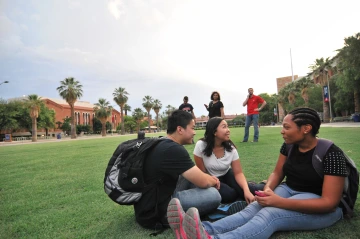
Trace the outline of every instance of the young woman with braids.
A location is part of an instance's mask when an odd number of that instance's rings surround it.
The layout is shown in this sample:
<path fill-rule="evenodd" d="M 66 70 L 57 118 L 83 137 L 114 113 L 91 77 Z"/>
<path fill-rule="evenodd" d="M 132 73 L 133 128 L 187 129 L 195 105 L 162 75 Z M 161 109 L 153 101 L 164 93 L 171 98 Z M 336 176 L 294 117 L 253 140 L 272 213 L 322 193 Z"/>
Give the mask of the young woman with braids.
<path fill-rule="evenodd" d="M 218 178 L 220 182 L 220 187 L 219 192 L 222 198 L 222 202 L 225 203 L 233 202 L 239 199 L 244 200 L 249 204 L 255 199 L 250 190 L 241 166 L 238 153 L 234 144 L 230 139 L 230 131 L 228 127 L 227 122 L 220 117 L 212 117 L 207 123 L 204 137 L 197 142 L 194 151 L 194 159 L 196 164 L 202 171 Z M 256 185 L 251 185 L 251 187 L 256 187 Z M 264 185 L 262 183 L 261 188 L 262 189 Z"/>
<path fill-rule="evenodd" d="M 320 127 L 321 121 L 316 111 L 309 108 L 298 108 L 293 110 L 284 118 L 281 133 L 285 142 L 281 147 L 276 167 L 269 177 L 262 196 L 255 196 L 256 201 L 247 206 L 244 210 L 213 223 L 207 222 L 201 222 L 196 208 L 189 208 L 185 215 L 179 202 L 177 209 L 177 219 L 184 223 L 179 223 L 179 230 L 183 231 L 187 238 L 269 238 L 275 231 L 312 230 L 325 228 L 334 224 L 344 216 L 339 205 L 347 172 L 344 155 L 336 145 L 331 146 L 323 159 L 324 169 L 324 179 L 319 177 L 312 165 L 312 155 L 317 144 L 316 136 Z M 286 144 L 294 144 L 290 155 L 287 155 Z M 169 205 L 178 201 L 174 198 Z M 286 178 L 286 183 L 281 182 Z"/>

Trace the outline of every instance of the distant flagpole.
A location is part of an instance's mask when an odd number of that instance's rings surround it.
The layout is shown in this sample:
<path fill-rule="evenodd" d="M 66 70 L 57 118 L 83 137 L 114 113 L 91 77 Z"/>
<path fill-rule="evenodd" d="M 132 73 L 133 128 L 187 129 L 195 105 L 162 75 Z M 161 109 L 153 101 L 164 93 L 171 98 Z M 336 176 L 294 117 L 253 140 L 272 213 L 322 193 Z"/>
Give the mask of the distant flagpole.
<path fill-rule="evenodd" d="M 292 61 L 292 57 L 291 48 L 290 49 L 290 55 L 291 65 L 292 79 L 292 83 L 294 80 L 293 67 Z"/>

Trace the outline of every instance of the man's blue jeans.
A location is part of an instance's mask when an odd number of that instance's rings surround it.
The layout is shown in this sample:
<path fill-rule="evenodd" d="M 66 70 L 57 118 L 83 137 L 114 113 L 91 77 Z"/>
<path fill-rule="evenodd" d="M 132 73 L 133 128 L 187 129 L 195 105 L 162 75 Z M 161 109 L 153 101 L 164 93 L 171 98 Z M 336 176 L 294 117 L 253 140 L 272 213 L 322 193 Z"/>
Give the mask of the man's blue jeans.
<path fill-rule="evenodd" d="M 269 238 L 274 232 L 279 231 L 306 230 L 313 230 L 325 228 L 331 226 L 343 217 L 342 210 L 339 206 L 334 212 L 322 214 L 306 214 L 294 211 L 271 207 L 262 207 L 257 202 L 253 202 L 240 212 L 224 218 L 213 223 L 207 222 L 203 222 L 203 225 L 206 231 L 214 238 Z M 281 197 L 295 199 L 302 199 L 319 198 L 321 196 L 311 193 L 295 191 L 293 190 L 285 184 L 281 184 L 276 188 L 274 192 Z"/>
<path fill-rule="evenodd" d="M 179 199 L 183 208 L 185 212 L 191 207 L 196 207 L 198 210 L 200 215 L 205 215 L 211 212 L 216 209 L 219 205 L 221 201 L 221 197 L 219 192 L 216 188 L 212 187 L 206 189 L 202 189 L 197 187 L 193 184 L 180 175 L 177 184 L 176 188 L 172 196 Z"/>
<path fill-rule="evenodd" d="M 259 132 L 258 125 L 259 114 L 254 114 L 252 115 L 248 115 L 246 116 L 245 129 L 245 134 L 243 140 L 243 141 L 247 142 L 249 137 L 249 128 L 252 121 L 254 128 L 254 137 L 253 141 L 258 141 L 259 136 Z"/>

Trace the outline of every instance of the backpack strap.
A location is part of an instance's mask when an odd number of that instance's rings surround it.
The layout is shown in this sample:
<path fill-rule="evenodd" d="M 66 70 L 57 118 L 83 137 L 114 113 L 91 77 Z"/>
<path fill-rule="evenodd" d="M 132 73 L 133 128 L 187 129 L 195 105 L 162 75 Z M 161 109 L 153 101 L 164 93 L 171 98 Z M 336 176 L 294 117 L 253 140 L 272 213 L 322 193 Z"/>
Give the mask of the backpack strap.
<path fill-rule="evenodd" d="M 324 172 L 323 159 L 325 155 L 329 149 L 333 144 L 333 142 L 329 140 L 325 139 L 318 138 L 318 141 L 313 154 L 312 159 L 312 163 L 315 170 L 321 178 L 324 178 Z"/>

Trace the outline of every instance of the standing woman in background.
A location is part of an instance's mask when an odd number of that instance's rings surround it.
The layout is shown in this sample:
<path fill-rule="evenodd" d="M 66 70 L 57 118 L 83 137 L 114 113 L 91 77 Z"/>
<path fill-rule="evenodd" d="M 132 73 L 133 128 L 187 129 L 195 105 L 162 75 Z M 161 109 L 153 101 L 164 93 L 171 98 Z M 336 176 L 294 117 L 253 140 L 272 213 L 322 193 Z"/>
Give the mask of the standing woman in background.
<path fill-rule="evenodd" d="M 211 93 L 211 100 L 209 104 L 209 105 L 204 104 L 204 105 L 209 113 L 209 118 L 212 118 L 217 116 L 223 118 L 224 120 L 224 106 L 220 99 L 220 95 L 219 92 L 215 91 Z"/>

